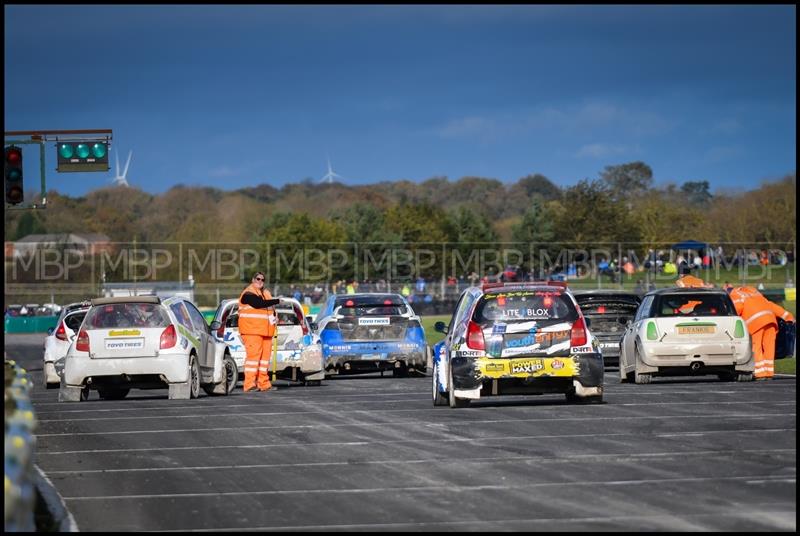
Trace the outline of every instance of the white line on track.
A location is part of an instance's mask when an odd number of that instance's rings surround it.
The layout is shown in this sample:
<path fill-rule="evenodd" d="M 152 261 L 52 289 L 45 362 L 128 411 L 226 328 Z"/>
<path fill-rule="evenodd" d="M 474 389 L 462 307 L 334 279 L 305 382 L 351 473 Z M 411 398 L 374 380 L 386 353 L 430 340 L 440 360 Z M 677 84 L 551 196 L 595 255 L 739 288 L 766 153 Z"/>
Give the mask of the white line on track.
<path fill-rule="evenodd" d="M 38 450 L 37 458 L 44 456 L 79 454 L 177 451 L 184 450 L 241 449 L 268 449 L 282 447 L 302 448 L 307 447 L 336 447 L 382 445 L 412 443 L 430 443 L 435 440 L 427 439 L 411 439 L 371 441 L 280 443 L 244 445 L 198 445 L 174 447 L 154 447 L 110 449 L 87 449 L 63 451 L 56 451 Z M 500 442 L 507 442 L 511 440 L 532 440 L 574 438 L 647 437 L 669 437 L 689 435 L 695 436 L 696 432 L 686 432 L 670 434 L 631 433 L 613 433 L 603 434 L 597 433 L 577 434 L 535 435 L 492 437 L 474 438 L 435 438 L 436 443 L 462 442 L 467 443 Z M 705 435 L 730 433 L 734 434 L 753 433 L 759 434 L 770 433 L 787 433 L 796 434 L 796 428 L 748 429 L 736 429 L 701 432 Z"/>
<path fill-rule="evenodd" d="M 767 418 L 762 414 L 728 414 L 724 415 L 710 414 L 708 415 L 676 415 L 654 416 L 639 415 L 610 417 L 602 417 L 594 415 L 585 417 L 564 417 L 521 419 L 468 420 L 436 423 L 442 425 L 469 425 L 473 426 L 502 423 L 589 421 L 652 420 L 683 419 L 704 419 L 708 418 L 719 419 L 762 419 Z M 230 427 L 197 428 L 185 429 L 116 431 L 86 432 L 36 433 L 36 437 L 93 436 L 99 435 L 103 436 L 116 435 L 174 433 L 242 431 L 240 426 Z M 318 423 L 299 425 L 257 426 L 250 426 L 247 430 L 308 429 L 354 427 L 381 427 L 390 426 L 419 425 L 418 421 L 394 421 L 392 422 L 362 423 L 344 423 L 336 424 Z M 796 416 L 796 413 L 771 413 L 768 418 Z"/>
<path fill-rule="evenodd" d="M 211 413 L 205 413 L 178 415 L 162 415 L 144 416 L 140 415 L 107 417 L 80 417 L 80 422 L 90 421 L 123 420 L 165 419 L 176 418 L 198 418 L 221 417 L 297 415 L 307 415 L 311 414 L 330 415 L 330 411 L 301 411 L 279 412 Z M 357 410 L 348 410 L 347 414 L 365 413 L 369 414 L 420 412 L 433 412 L 442 413 L 440 409 L 431 407 L 429 408 L 381 409 Z M 614 403 L 613 406 L 635 407 L 640 406 L 668 406 L 699 405 L 708 406 L 709 402 L 663 402 L 661 403 Z M 768 402 L 738 401 L 736 402 L 714 402 L 714 406 L 723 405 L 744 405 L 751 406 L 755 404 L 768 404 L 772 407 L 785 406 L 795 407 L 797 402 Z M 38 423 L 67 422 L 71 419 L 43 419 L 39 418 Z M 493 406 L 483 408 L 475 407 L 474 410 L 496 410 L 497 408 Z M 507 409 L 520 409 L 520 406 L 512 406 Z M 91 413 L 91 409 L 86 411 Z"/>
<path fill-rule="evenodd" d="M 444 458 L 388 460 L 331 462 L 285 463 L 264 464 L 179 467 L 152 467 L 148 468 L 56 470 L 47 472 L 48 476 L 78 474 L 142 472 L 185 471 L 226 470 L 304 467 L 379 465 L 399 465 L 435 463 L 439 464 L 492 463 L 516 463 L 534 460 L 538 463 L 567 463 L 588 461 L 595 462 L 630 462 L 644 459 L 669 458 L 692 456 L 728 456 L 746 453 L 752 454 L 771 453 L 796 453 L 796 449 L 749 449 L 747 450 L 716 450 L 622 454 L 578 454 L 559 456 L 513 456 L 462 458 L 454 459 Z"/>
<path fill-rule="evenodd" d="M 717 481 L 724 482 L 729 481 L 750 483 L 773 482 L 795 483 L 796 478 L 767 475 L 751 475 L 749 476 L 719 477 L 695 477 L 631 480 L 599 481 L 570 481 L 546 482 L 516 485 L 476 485 L 468 486 L 446 483 L 442 485 L 398 487 L 347 489 L 273 490 L 253 491 L 158 494 L 151 494 L 62 497 L 68 501 L 120 500 L 174 498 L 217 497 L 267 495 L 285 495 L 324 494 L 328 493 L 339 494 L 345 493 L 354 494 L 389 492 L 393 493 L 406 492 L 446 490 L 450 493 L 469 491 L 499 491 L 517 489 L 528 489 L 569 486 L 583 487 L 588 486 L 624 486 L 675 483 L 708 482 Z"/>

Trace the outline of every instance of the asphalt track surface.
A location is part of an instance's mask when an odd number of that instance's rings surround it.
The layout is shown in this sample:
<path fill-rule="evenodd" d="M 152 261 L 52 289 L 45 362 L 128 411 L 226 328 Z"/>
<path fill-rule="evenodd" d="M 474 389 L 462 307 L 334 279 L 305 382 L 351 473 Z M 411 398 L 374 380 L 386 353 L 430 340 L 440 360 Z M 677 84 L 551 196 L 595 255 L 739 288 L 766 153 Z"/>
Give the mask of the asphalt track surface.
<path fill-rule="evenodd" d="M 725 383 L 711 377 L 655 380 L 651 385 L 620 384 L 616 374 L 607 373 L 604 405 L 570 405 L 559 395 L 485 399 L 464 410 L 431 406 L 430 378 L 397 379 L 375 375 L 328 379 L 319 387 L 292 386 L 280 381 L 275 392 L 244 394 L 239 386 L 231 396 L 168 401 L 165 391 L 133 390 L 125 401 L 101 401 L 94 390 L 88 402 L 58 403 L 56 390 L 41 389 L 41 336 L 6 336 L 5 351 L 32 372 L 37 387 L 32 394 L 38 418 L 37 463 L 54 484 L 82 531 L 329 530 L 567 531 L 732 530 L 796 531 L 796 378 L 782 377 L 770 382 Z"/>

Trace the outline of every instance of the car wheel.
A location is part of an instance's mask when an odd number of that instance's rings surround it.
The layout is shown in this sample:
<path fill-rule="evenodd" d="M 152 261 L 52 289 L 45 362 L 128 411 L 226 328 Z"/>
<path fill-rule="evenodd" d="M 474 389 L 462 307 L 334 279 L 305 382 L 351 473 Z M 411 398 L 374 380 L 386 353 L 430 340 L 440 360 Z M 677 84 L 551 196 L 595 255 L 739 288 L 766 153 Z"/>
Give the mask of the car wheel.
<path fill-rule="evenodd" d="M 470 399 L 465 399 L 457 398 L 454 394 L 454 385 L 453 380 L 452 371 L 451 367 L 448 367 L 449 386 L 448 395 L 449 406 L 452 408 L 465 408 L 469 406 L 471 401 Z"/>
<path fill-rule="evenodd" d="M 98 393 L 100 398 L 106 400 L 120 400 L 125 398 L 129 394 L 130 390 L 129 388 L 109 388 L 105 389 L 98 389 Z"/>
<path fill-rule="evenodd" d="M 752 373 L 738 373 L 736 376 L 736 381 L 739 382 L 748 382 L 753 381 L 754 378 Z"/>
<path fill-rule="evenodd" d="M 190 398 L 194 399 L 199 397 L 200 387 L 200 383 L 199 372 L 195 356 L 190 356 L 189 383 L 189 390 Z"/>
<path fill-rule="evenodd" d="M 239 374 L 237 365 L 233 359 L 229 354 L 225 354 L 223 362 L 225 379 L 225 394 L 228 395 L 233 392 L 237 384 Z"/>
<path fill-rule="evenodd" d="M 578 396 L 573 392 L 575 391 L 565 392 L 565 396 L 568 403 L 583 404 L 601 404 L 603 401 L 603 395 L 598 395 L 583 397 Z"/>
<path fill-rule="evenodd" d="M 80 399 L 81 401 L 85 401 L 89 399 L 90 391 L 90 389 L 88 385 L 84 387 L 83 387 L 80 392 Z"/>
<path fill-rule="evenodd" d="M 638 384 L 647 384 L 651 383 L 651 374 L 635 372 L 635 383 Z"/>
<path fill-rule="evenodd" d="M 322 385 L 322 381 L 320 380 L 307 380 L 303 383 L 307 386 L 320 386 Z"/>
<path fill-rule="evenodd" d="M 441 393 L 440 389 L 441 385 L 439 381 L 438 364 L 434 364 L 432 372 L 432 382 L 433 404 L 435 406 L 445 406 L 449 404 L 447 395 Z"/>

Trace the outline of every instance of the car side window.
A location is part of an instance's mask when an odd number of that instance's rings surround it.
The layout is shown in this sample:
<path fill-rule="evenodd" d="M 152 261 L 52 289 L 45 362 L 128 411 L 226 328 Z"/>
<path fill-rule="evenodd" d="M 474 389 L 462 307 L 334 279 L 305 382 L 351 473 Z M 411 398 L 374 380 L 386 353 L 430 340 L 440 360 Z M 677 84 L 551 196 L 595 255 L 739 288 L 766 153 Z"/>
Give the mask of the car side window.
<path fill-rule="evenodd" d="M 170 306 L 170 307 L 177 319 L 180 324 L 189 329 L 193 329 L 191 323 L 188 312 L 186 310 L 182 302 L 176 302 Z"/>
<path fill-rule="evenodd" d="M 644 319 L 649 317 L 649 313 L 655 296 L 647 296 L 643 301 L 639 307 L 635 318 L 633 322 L 637 322 Z"/>
<path fill-rule="evenodd" d="M 193 304 L 188 302 L 184 302 L 184 304 L 188 310 L 193 323 L 195 324 L 195 328 L 201 331 L 210 332 L 210 329 L 208 323 L 203 316 L 199 311 Z"/>
<path fill-rule="evenodd" d="M 474 294 L 466 293 L 458 306 L 450 327 L 450 331 L 453 332 L 453 340 L 455 340 L 463 334 L 463 323 L 467 314 L 475 300 Z"/>

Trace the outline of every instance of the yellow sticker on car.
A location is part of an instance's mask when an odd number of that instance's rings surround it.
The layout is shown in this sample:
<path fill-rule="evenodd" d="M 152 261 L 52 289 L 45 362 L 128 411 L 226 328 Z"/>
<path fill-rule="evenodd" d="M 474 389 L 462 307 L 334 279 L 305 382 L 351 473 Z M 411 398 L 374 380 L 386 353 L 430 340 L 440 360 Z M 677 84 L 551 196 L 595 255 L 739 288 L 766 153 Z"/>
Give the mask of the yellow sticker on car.
<path fill-rule="evenodd" d="M 578 374 L 578 363 L 571 357 L 560 357 L 558 358 L 535 358 L 513 359 L 479 358 L 475 360 L 475 366 L 479 376 L 490 378 L 514 377 L 518 378 L 543 376 L 571 377 Z"/>
<path fill-rule="evenodd" d="M 123 330 L 112 330 L 108 332 L 108 337 L 122 337 L 137 336 L 141 335 L 141 331 L 134 329 L 125 329 Z"/>

